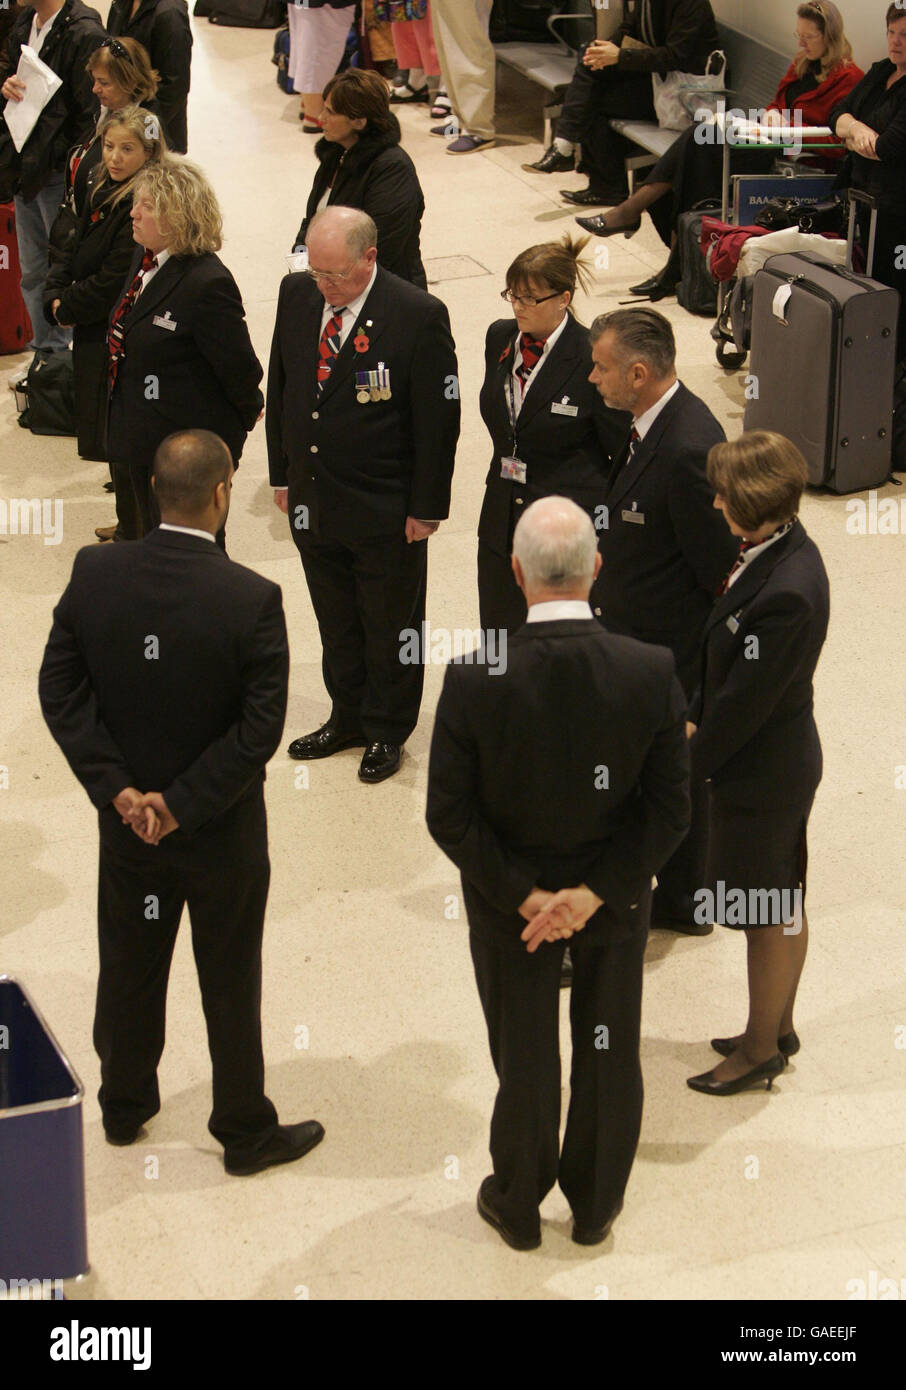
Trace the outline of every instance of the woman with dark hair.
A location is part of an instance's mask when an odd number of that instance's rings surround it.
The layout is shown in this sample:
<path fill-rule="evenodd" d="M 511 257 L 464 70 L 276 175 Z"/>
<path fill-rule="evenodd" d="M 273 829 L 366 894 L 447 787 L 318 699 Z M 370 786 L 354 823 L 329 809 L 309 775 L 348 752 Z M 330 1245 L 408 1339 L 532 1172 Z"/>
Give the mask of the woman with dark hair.
<path fill-rule="evenodd" d="M 587 270 L 580 257 L 588 238 L 575 241 L 567 237 L 563 241 L 540 244 L 521 252 L 509 267 L 502 297 L 512 306 L 514 317 L 493 322 L 486 335 L 484 382 L 480 394 L 480 409 L 494 447 L 478 528 L 478 583 L 481 624 L 484 629 L 518 629 L 526 619 L 526 603 L 512 573 L 510 558 L 515 527 L 526 506 L 551 493 L 568 498 L 587 510 L 599 532 L 608 523 L 604 501 L 612 459 L 628 439 L 629 415 L 608 408 L 589 379 L 593 365 L 588 332 L 576 319 L 572 306 L 577 286 L 586 287 Z"/>
<path fill-rule="evenodd" d="M 679 279 L 679 260 L 676 233 L 679 216 L 703 199 L 720 196 L 723 149 L 721 143 L 699 143 L 701 128 L 696 122 L 680 135 L 650 172 L 645 182 L 629 198 L 602 215 L 577 218 L 578 225 L 598 236 L 633 235 L 641 225 L 641 213 L 647 209 L 662 240 L 672 249 L 669 261 L 657 276 L 629 289 L 631 294 L 644 295 L 655 301 L 674 293 Z M 764 126 L 797 123 L 807 126 L 830 124 L 832 109 L 840 103 L 862 78 L 862 71 L 852 60 L 852 50 L 844 31 L 842 15 L 832 0 L 810 0 L 797 8 L 796 36 L 799 48 L 763 117 Z M 780 149 L 768 148 L 731 156 L 731 173 L 767 173 L 771 170 Z M 832 169 L 839 152 L 830 150 L 825 157 Z"/>
<path fill-rule="evenodd" d="M 329 205 L 339 204 L 364 210 L 374 221 L 378 229 L 377 248 L 379 265 L 420 288 L 428 288 L 420 253 L 420 229 L 425 199 L 412 160 L 400 145 L 401 132 L 398 120 L 390 108 L 388 87 L 381 77 L 369 70 L 349 69 L 333 77 L 324 88 L 322 115 L 324 135 L 314 147 L 321 165 L 315 175 L 304 218 L 295 239 L 294 250 L 304 246 L 308 225 L 316 212 Z"/>
<path fill-rule="evenodd" d="M 793 1008 L 807 947 L 808 924 L 804 909 L 809 814 L 822 771 L 821 746 L 813 714 L 813 677 L 829 624 L 829 585 L 822 558 L 795 515 L 807 480 L 807 464 L 798 449 L 780 434 L 758 430 L 711 448 L 706 471 L 730 531 L 741 540 L 739 556 L 711 613 L 704 633 L 701 686 L 690 706 L 688 728 L 693 774 L 709 787 L 709 849 L 700 919 L 746 930 L 750 1013 L 743 1034 L 712 1040 L 711 1046 L 725 1058 L 713 1070 L 688 1079 L 691 1089 L 725 1097 L 766 1081 L 768 1087 L 801 1045 L 793 1024 Z"/>
<path fill-rule="evenodd" d="M 906 240 L 906 180 L 902 174 L 906 150 L 906 28 L 906 14 L 900 4 L 890 4 L 886 15 L 888 58 L 875 63 L 863 79 L 831 114 L 831 124 L 837 136 L 845 141 L 849 152 L 840 183 L 873 195 L 878 205 L 878 212 L 873 277 L 900 291 L 898 356 L 906 354 L 906 267 L 903 263 L 903 245 Z M 859 211 L 860 233 L 867 246 L 870 213 L 864 206 Z"/>
<path fill-rule="evenodd" d="M 160 160 L 166 149 L 158 122 L 139 107 L 129 106 L 108 114 L 101 137 L 102 159 L 91 171 L 75 234 L 51 270 L 43 292 L 44 312 L 48 322 L 73 326 L 73 365 L 78 453 L 84 459 L 106 461 L 104 442 L 107 399 L 106 327 L 109 314 L 120 295 L 135 249 L 131 220 L 132 193 L 139 174 L 148 162 Z"/>

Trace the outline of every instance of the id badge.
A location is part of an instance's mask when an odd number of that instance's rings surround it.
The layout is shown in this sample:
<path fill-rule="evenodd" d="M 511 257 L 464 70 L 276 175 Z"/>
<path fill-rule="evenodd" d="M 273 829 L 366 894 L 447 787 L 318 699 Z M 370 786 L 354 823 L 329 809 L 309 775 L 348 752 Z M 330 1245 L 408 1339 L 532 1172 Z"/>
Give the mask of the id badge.
<path fill-rule="evenodd" d="M 502 457 L 501 462 L 501 477 L 522 484 L 526 484 L 527 469 L 525 463 L 514 457 Z"/>

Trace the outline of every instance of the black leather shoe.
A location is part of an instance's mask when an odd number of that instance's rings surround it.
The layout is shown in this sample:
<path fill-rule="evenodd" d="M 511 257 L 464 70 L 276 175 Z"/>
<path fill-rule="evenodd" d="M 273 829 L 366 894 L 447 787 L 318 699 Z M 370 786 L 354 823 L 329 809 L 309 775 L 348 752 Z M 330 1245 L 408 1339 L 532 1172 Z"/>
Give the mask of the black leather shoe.
<path fill-rule="evenodd" d="M 320 1143 L 325 1133 L 323 1126 L 314 1119 L 294 1125 L 278 1126 L 278 1132 L 262 1150 L 249 1157 L 231 1159 L 228 1153 L 224 1154 L 224 1166 L 227 1173 L 234 1176 L 252 1175 L 267 1168 L 295 1161 L 303 1156 Z"/>
<path fill-rule="evenodd" d="M 623 1202 L 621 1201 L 615 1212 L 604 1225 L 596 1228 L 580 1226 L 578 1222 L 573 1224 L 572 1239 L 575 1243 L 582 1245 L 594 1245 L 602 1243 L 609 1235 L 616 1219 L 622 1210 Z"/>
<path fill-rule="evenodd" d="M 630 225 L 610 227 L 602 214 L 594 217 L 577 217 L 575 220 L 580 227 L 599 237 L 607 237 L 622 233 L 627 239 L 632 237 L 641 227 L 641 218 Z"/>
<path fill-rule="evenodd" d="M 312 733 L 303 736 L 295 740 L 289 745 L 288 752 L 293 759 L 310 760 L 324 758 L 344 749 L 356 746 L 360 747 L 365 746 L 367 741 L 362 733 L 342 733 L 330 721 Z"/>
<path fill-rule="evenodd" d="M 477 1198 L 477 1209 L 481 1217 L 498 1232 L 501 1237 L 511 1248 L 521 1251 L 527 1251 L 539 1248 L 541 1244 L 541 1236 L 529 1238 L 520 1237 L 508 1228 L 491 1204 L 487 1196 L 487 1188 L 493 1181 L 493 1176 L 489 1175 L 481 1184 Z"/>
<path fill-rule="evenodd" d="M 596 190 L 588 189 L 574 191 L 568 190 L 560 190 L 560 195 L 566 202 L 581 206 L 617 206 L 628 198 L 628 191 L 608 190 Z"/>
<path fill-rule="evenodd" d="M 702 1093 L 720 1096 L 734 1095 L 766 1081 L 766 1089 L 770 1090 L 775 1077 L 781 1074 L 788 1062 L 782 1053 L 778 1052 L 772 1057 L 735 1079 L 726 1081 L 719 1081 L 715 1079 L 713 1070 L 687 1079 L 687 1085 L 692 1089 Z"/>
<path fill-rule="evenodd" d="M 796 1054 L 800 1050 L 801 1042 L 794 1030 L 786 1034 L 779 1036 L 777 1042 L 778 1050 L 784 1057 L 788 1058 Z M 710 1040 L 710 1046 L 717 1052 L 723 1056 L 729 1056 L 737 1049 L 741 1042 L 743 1034 L 737 1037 L 729 1038 L 716 1038 Z"/>
<path fill-rule="evenodd" d="M 144 1137 L 146 1132 L 141 1124 L 130 1129 L 118 1130 L 112 1130 L 105 1128 L 105 1136 L 107 1143 L 113 1146 L 122 1147 L 128 1146 L 137 1141 L 140 1137 Z"/>
<path fill-rule="evenodd" d="M 375 742 L 368 744 L 362 758 L 358 774 L 360 780 L 370 783 L 378 783 L 392 776 L 400 768 L 402 746 L 388 743 Z"/>
<path fill-rule="evenodd" d="M 629 288 L 628 293 L 634 295 L 643 296 L 647 296 L 654 290 L 659 288 L 661 283 L 659 274 L 651 277 L 647 280 L 635 286 Z"/>
<path fill-rule="evenodd" d="M 564 155 L 557 150 L 556 145 L 552 143 L 541 158 L 534 163 L 524 163 L 521 167 L 525 170 L 546 173 L 573 171 L 575 164 L 574 154 Z"/>
<path fill-rule="evenodd" d="M 673 282 L 658 281 L 645 291 L 638 289 L 630 289 L 629 294 L 638 294 L 651 302 L 657 302 L 665 298 L 674 296 L 677 291 L 677 284 Z"/>

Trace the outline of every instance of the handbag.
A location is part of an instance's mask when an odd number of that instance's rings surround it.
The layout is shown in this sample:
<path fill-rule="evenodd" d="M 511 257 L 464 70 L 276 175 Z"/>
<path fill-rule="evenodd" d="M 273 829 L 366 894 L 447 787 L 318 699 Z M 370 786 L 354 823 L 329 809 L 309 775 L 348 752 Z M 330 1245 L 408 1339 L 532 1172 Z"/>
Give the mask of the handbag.
<path fill-rule="evenodd" d="M 682 131 L 692 125 L 695 113 L 703 108 L 716 112 L 718 96 L 726 92 L 725 83 L 727 60 L 724 50 L 714 50 L 707 59 L 704 75 L 673 71 L 663 76 L 652 73 L 653 97 L 658 123 L 661 128 Z M 710 71 L 714 59 L 720 60 L 715 72 Z"/>
<path fill-rule="evenodd" d="M 26 405 L 19 417 L 19 425 L 37 435 L 76 436 L 75 413 L 75 401 L 72 354 L 68 349 L 54 353 L 45 359 L 39 357 L 30 367 L 25 382 Z"/>
<path fill-rule="evenodd" d="M 764 227 L 770 231 L 784 230 L 794 226 L 798 227 L 802 208 L 800 201 L 794 198 L 776 197 L 766 201 L 759 210 L 754 219 L 755 225 Z"/>
<path fill-rule="evenodd" d="M 834 195 L 830 198 L 808 206 L 801 210 L 798 223 L 801 232 L 845 235 L 847 218 L 844 202 Z"/>

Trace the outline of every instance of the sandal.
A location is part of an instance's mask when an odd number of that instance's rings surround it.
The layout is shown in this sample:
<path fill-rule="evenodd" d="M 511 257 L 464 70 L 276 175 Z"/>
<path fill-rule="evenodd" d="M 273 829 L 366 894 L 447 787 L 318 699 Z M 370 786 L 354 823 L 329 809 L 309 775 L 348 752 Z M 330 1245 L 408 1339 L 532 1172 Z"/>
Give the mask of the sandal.
<path fill-rule="evenodd" d="M 401 85 L 393 87 L 390 93 L 389 99 L 391 103 L 396 104 L 427 103 L 430 99 L 427 84 L 419 88 L 413 88 L 408 81 Z"/>
<path fill-rule="evenodd" d="M 452 104 L 446 92 L 439 90 L 435 97 L 430 113 L 433 119 L 441 119 L 449 115 L 452 110 Z"/>

